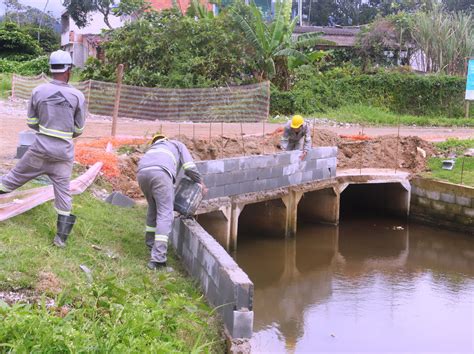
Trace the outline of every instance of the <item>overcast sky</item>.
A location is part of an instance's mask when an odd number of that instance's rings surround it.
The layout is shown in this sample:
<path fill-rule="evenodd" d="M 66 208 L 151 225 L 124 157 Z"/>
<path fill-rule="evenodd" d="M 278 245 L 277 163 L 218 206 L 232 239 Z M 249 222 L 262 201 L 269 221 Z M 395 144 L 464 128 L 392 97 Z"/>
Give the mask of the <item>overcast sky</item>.
<path fill-rule="evenodd" d="M 47 2 L 48 4 L 46 10 L 47 11 L 51 11 L 55 17 L 60 17 L 61 13 L 64 9 L 61 3 L 61 0 L 52 0 L 46 1 L 48 0 L 18 0 L 21 4 L 30 6 L 38 8 L 41 10 L 43 10 Z M 0 0 L 0 14 L 3 14 L 5 10 L 5 6 L 3 0 Z"/>

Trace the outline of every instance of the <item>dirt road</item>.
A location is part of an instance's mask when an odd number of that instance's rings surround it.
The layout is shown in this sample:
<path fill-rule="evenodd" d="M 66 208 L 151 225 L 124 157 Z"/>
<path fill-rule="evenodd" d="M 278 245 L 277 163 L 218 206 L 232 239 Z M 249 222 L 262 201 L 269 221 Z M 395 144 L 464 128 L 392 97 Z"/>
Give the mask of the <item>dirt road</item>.
<path fill-rule="evenodd" d="M 263 132 L 268 133 L 273 131 L 284 124 L 254 123 L 227 123 L 223 124 L 219 123 L 185 123 L 140 121 L 127 119 L 119 119 L 117 132 L 118 136 L 136 136 L 140 137 L 149 136 L 154 132 L 161 130 L 166 134 L 171 136 L 179 134 L 183 134 L 189 137 L 216 137 L 221 135 L 228 136 L 253 135 L 262 135 Z M 10 161 L 15 154 L 19 131 L 28 130 L 25 122 L 26 114 L 26 104 L 0 100 L 0 162 Z M 428 141 L 442 141 L 451 137 L 464 138 L 474 138 L 474 128 L 400 127 L 400 136 L 418 136 Z M 397 127 L 362 127 L 358 125 L 332 124 L 316 124 L 314 129 L 325 129 L 341 135 L 352 135 L 359 134 L 363 129 L 364 134 L 371 136 L 379 136 L 399 133 Z M 89 117 L 84 134 L 79 140 L 88 140 L 110 135 L 111 127 L 110 119 L 99 117 Z"/>

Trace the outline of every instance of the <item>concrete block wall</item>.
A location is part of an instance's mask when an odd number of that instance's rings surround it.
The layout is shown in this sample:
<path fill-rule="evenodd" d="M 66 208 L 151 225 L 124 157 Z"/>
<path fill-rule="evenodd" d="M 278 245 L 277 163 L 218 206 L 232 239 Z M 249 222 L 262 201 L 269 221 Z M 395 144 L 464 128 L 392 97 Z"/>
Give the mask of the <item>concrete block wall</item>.
<path fill-rule="evenodd" d="M 190 275 L 199 282 L 206 298 L 211 305 L 217 307 L 223 319 L 225 328 L 231 338 L 242 338 L 247 339 L 251 338 L 253 329 L 253 284 L 246 274 L 212 236 L 207 233 L 194 219 L 175 218 L 171 239 L 171 243 Z"/>
<path fill-rule="evenodd" d="M 304 162 L 300 160 L 301 151 L 284 152 L 270 155 L 257 155 L 196 162 L 197 167 L 203 176 L 204 182 L 209 190 L 205 199 L 236 195 L 274 189 L 314 181 L 336 177 L 337 153 L 337 147 L 319 147 L 309 150 Z"/>
<path fill-rule="evenodd" d="M 410 181 L 412 187 L 411 192 L 410 218 L 420 221 L 453 229 L 473 235 L 474 235 L 474 188 L 472 187 L 459 185 L 421 178 L 416 178 Z"/>

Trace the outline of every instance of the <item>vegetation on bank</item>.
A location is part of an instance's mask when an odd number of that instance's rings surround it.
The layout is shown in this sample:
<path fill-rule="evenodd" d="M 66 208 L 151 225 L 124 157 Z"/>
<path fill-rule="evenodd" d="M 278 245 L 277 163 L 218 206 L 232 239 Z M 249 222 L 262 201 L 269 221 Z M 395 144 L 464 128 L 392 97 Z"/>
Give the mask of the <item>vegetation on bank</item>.
<path fill-rule="evenodd" d="M 10 306 L 0 299 L 0 351 L 29 352 L 46 348 L 53 352 L 195 352 L 224 352 L 224 346 L 219 323 L 197 288 L 185 274 L 171 251 L 169 264 L 176 269 L 171 273 L 149 271 L 146 267 L 148 252 L 143 241 L 143 224 L 145 216 L 145 208 L 139 207 L 124 209 L 106 204 L 87 192 L 74 199 L 74 211 L 78 218 L 65 250 L 52 247 L 56 215 L 50 202 L 0 224 L 0 291 L 13 291 L 17 293 L 27 293 L 31 291 L 39 294 L 39 304 L 18 303 Z M 80 267 L 85 266 L 91 271 L 90 275 Z M 55 305 L 49 305 L 52 298 Z"/>
<path fill-rule="evenodd" d="M 443 142 L 435 143 L 442 156 L 429 159 L 428 165 L 430 172 L 426 173 L 426 176 L 458 184 L 462 183 L 470 186 L 474 186 L 474 157 L 470 156 L 464 156 L 467 149 L 474 149 L 474 138 L 470 139 L 449 139 Z M 454 168 L 451 170 L 446 170 L 442 169 L 442 160 L 451 159 L 455 160 Z"/>

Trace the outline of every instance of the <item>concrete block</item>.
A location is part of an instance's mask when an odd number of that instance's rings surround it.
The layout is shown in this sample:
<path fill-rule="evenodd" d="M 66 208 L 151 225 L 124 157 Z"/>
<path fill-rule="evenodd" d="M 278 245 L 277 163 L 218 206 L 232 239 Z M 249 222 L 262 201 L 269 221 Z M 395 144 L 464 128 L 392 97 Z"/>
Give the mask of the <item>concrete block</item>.
<path fill-rule="evenodd" d="M 302 180 L 301 180 L 303 183 L 312 181 L 313 179 L 313 171 L 309 170 L 311 171 L 306 171 L 302 173 Z"/>
<path fill-rule="evenodd" d="M 240 159 L 238 158 L 233 158 L 229 159 L 224 159 L 224 172 L 229 172 L 238 171 L 240 168 Z"/>
<path fill-rule="evenodd" d="M 454 194 L 448 193 L 441 193 L 440 196 L 440 200 L 447 203 L 453 203 L 453 205 L 456 201 L 456 196 Z"/>
<path fill-rule="evenodd" d="M 328 163 L 327 159 L 317 159 L 316 162 L 316 168 L 319 169 L 326 169 L 328 167 Z"/>
<path fill-rule="evenodd" d="M 289 152 L 290 156 L 290 163 L 293 164 L 299 163 L 301 161 L 300 157 L 302 153 L 302 151 L 298 150 L 293 151 Z"/>
<path fill-rule="evenodd" d="M 323 179 L 326 179 L 331 178 L 331 174 L 332 172 L 330 168 L 324 168 L 322 169 L 323 173 Z"/>
<path fill-rule="evenodd" d="M 220 294 L 217 286 L 211 281 L 208 285 L 207 293 L 205 293 L 206 298 L 210 304 L 212 306 L 216 306 L 220 305 L 219 300 Z"/>
<path fill-rule="evenodd" d="M 207 188 L 211 188 L 215 186 L 216 186 L 216 179 L 218 178 L 219 174 L 206 174 L 208 175 L 203 175 L 203 180 Z"/>
<path fill-rule="evenodd" d="M 286 175 L 279 177 L 278 178 L 278 187 L 284 187 L 290 185 L 289 176 L 284 176 Z"/>
<path fill-rule="evenodd" d="M 232 184 L 226 185 L 224 187 L 224 194 L 227 196 L 237 195 L 240 194 L 240 183 L 234 183 L 236 184 Z"/>
<path fill-rule="evenodd" d="M 134 206 L 135 205 L 135 201 L 119 192 L 112 192 L 105 200 L 105 202 L 121 207 L 129 208 Z"/>
<path fill-rule="evenodd" d="M 314 181 L 318 180 L 322 180 L 324 175 L 322 169 L 316 169 L 312 171 L 313 176 L 312 178 Z"/>
<path fill-rule="evenodd" d="M 297 172 L 293 174 L 288 176 L 289 184 L 292 185 L 300 184 L 302 182 L 302 178 L 303 174 L 302 172 Z"/>
<path fill-rule="evenodd" d="M 440 192 L 434 191 L 427 191 L 426 195 L 427 197 L 428 198 L 432 200 L 440 200 Z"/>
<path fill-rule="evenodd" d="M 427 198 L 423 197 L 418 197 L 418 201 L 419 205 L 426 207 L 430 207 L 431 205 L 431 200 Z"/>
<path fill-rule="evenodd" d="M 463 206 L 467 206 L 470 207 L 471 205 L 471 198 L 459 196 L 456 196 L 456 204 Z"/>
<path fill-rule="evenodd" d="M 440 212 L 444 212 L 446 209 L 445 204 L 441 202 L 437 201 L 433 201 L 432 204 L 433 209 L 436 211 Z"/>
<path fill-rule="evenodd" d="M 15 157 L 17 159 L 21 159 L 25 153 L 26 153 L 29 148 L 30 147 L 25 145 L 21 145 L 17 147 L 17 149 Z"/>
<path fill-rule="evenodd" d="M 278 177 L 283 176 L 283 174 L 284 166 L 274 166 L 272 167 L 271 168 L 271 174 L 269 178 L 274 178 Z"/>
<path fill-rule="evenodd" d="M 272 169 L 271 167 L 267 167 L 265 168 L 259 168 L 255 170 L 256 177 L 259 179 L 267 179 L 272 177 Z"/>
<path fill-rule="evenodd" d="M 254 315 L 253 311 L 233 311 L 233 329 L 231 335 L 234 338 L 252 338 L 253 328 Z"/>
<path fill-rule="evenodd" d="M 19 133 L 19 146 L 29 146 L 33 144 L 33 143 L 36 139 L 36 132 L 32 131 L 23 131 Z"/>
<path fill-rule="evenodd" d="M 211 160 L 207 161 L 207 174 L 214 173 L 223 173 L 224 171 L 224 161 L 220 160 Z"/>
<path fill-rule="evenodd" d="M 317 168 L 317 161 L 319 160 L 314 159 L 312 160 L 308 160 L 306 161 L 306 165 L 305 169 L 306 171 L 313 170 Z"/>
<path fill-rule="evenodd" d="M 333 157 L 337 157 L 337 147 L 333 146 L 335 147 L 322 147 L 314 148 L 308 151 L 308 158 L 311 159 L 321 159 Z"/>
<path fill-rule="evenodd" d="M 195 163 L 197 168 L 201 175 L 206 175 L 208 173 L 207 170 L 207 162 L 209 161 L 196 161 Z"/>
<path fill-rule="evenodd" d="M 240 193 L 243 194 L 255 192 L 257 191 L 257 187 L 255 181 L 248 181 L 240 183 Z"/>
<path fill-rule="evenodd" d="M 211 199 L 219 197 L 225 196 L 225 190 L 224 186 L 217 186 L 219 187 L 214 187 L 209 189 L 208 193 L 205 195 L 203 199 Z"/>
<path fill-rule="evenodd" d="M 416 194 L 414 195 L 425 197 L 426 195 L 426 191 L 424 189 L 417 186 L 413 186 L 412 184 L 412 194 Z"/>
<path fill-rule="evenodd" d="M 470 208 L 464 208 L 464 213 L 466 216 L 474 218 L 474 209 Z"/>
<path fill-rule="evenodd" d="M 327 167 L 334 168 L 336 168 L 337 164 L 337 157 L 326 158 L 327 163 Z"/>
<path fill-rule="evenodd" d="M 287 176 L 295 173 L 301 171 L 300 169 L 300 165 L 297 163 L 293 163 L 283 168 L 283 175 Z"/>
<path fill-rule="evenodd" d="M 266 182 L 266 189 L 269 190 L 276 189 L 280 187 L 282 187 L 278 184 L 279 182 L 279 178 L 270 178 L 265 180 Z"/>
<path fill-rule="evenodd" d="M 329 168 L 330 172 L 330 177 L 332 178 L 336 177 L 337 172 L 337 168 L 335 167 L 331 167 Z"/>
<path fill-rule="evenodd" d="M 289 164 L 290 164 L 291 156 L 289 152 L 285 152 L 277 154 L 276 155 L 276 165 L 285 166 Z"/>

